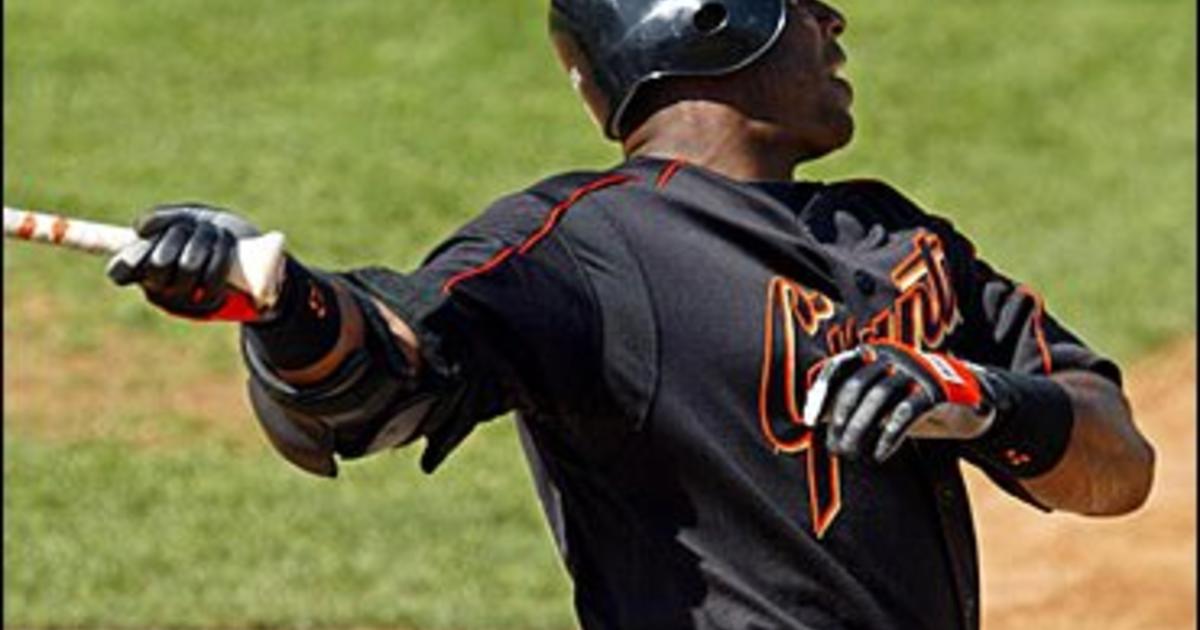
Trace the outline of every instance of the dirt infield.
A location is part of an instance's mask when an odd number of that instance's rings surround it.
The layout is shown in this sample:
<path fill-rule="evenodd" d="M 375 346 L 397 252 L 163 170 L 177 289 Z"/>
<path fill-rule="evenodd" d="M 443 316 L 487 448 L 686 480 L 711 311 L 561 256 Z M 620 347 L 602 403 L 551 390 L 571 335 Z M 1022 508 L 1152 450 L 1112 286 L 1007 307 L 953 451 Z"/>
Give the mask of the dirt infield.
<path fill-rule="evenodd" d="M 1131 516 L 1109 519 L 1090 519 L 1060 514 L 1042 515 L 996 491 L 981 476 L 968 471 L 979 537 L 982 566 L 984 630 L 1077 628 L 1118 629 L 1174 629 L 1195 627 L 1196 613 L 1196 373 L 1195 340 L 1189 338 L 1127 369 L 1127 384 L 1137 423 L 1157 448 L 1156 483 L 1147 505 Z"/>

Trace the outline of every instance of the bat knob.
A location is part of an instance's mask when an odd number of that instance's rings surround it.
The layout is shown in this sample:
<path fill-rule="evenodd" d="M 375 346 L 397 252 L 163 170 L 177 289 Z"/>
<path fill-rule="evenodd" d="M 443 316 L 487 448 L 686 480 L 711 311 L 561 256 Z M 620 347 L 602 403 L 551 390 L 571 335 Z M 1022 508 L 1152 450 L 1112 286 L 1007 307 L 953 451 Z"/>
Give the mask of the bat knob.
<path fill-rule="evenodd" d="M 283 280 L 285 236 L 277 230 L 262 235 L 239 240 L 233 266 L 229 273 L 229 283 L 249 294 L 258 308 L 267 309 L 275 304 Z"/>

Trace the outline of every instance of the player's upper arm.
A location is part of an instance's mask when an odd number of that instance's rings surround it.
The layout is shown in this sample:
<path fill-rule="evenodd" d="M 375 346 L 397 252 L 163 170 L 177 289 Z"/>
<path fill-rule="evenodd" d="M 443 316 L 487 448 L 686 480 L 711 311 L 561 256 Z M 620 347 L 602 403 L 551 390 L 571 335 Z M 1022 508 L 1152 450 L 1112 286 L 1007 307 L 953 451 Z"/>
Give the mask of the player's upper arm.
<path fill-rule="evenodd" d="M 568 424 L 585 410 L 590 413 L 609 403 L 603 376 L 603 326 L 591 284 L 566 239 L 560 237 L 560 224 L 566 212 L 551 198 L 526 193 L 502 199 L 440 246 L 410 275 L 377 268 L 361 269 L 351 274 L 357 284 L 386 307 L 400 340 L 409 336 L 422 371 L 448 402 L 439 405 L 423 464 L 427 469 L 435 466 L 479 423 L 513 409 Z"/>
<path fill-rule="evenodd" d="M 605 263 L 607 275 L 587 266 L 563 234 L 568 212 L 596 186 L 583 186 L 582 193 L 543 187 L 501 199 L 437 247 L 415 271 L 404 273 L 377 266 L 359 269 L 339 275 L 353 290 L 370 325 L 366 339 L 374 349 L 403 365 L 402 372 L 368 370 L 368 374 L 395 375 L 388 383 L 373 385 L 389 391 L 380 404 L 355 415 L 352 422 L 367 427 L 396 426 L 388 417 L 420 431 L 403 437 L 402 443 L 424 436 L 427 443 L 422 459 L 422 467 L 431 471 L 480 423 L 515 409 L 567 429 L 616 411 L 624 400 L 646 396 L 613 397 L 613 391 L 629 391 L 620 383 L 642 381 L 643 371 L 628 369 L 622 358 L 641 354 L 646 323 L 632 331 L 620 315 L 604 319 L 591 276 L 599 275 L 600 294 L 626 294 L 620 287 L 629 280 L 628 269 Z M 303 403 L 303 392 L 288 392 L 284 383 L 251 394 L 260 406 L 271 407 L 266 393 L 282 393 L 284 411 L 259 410 L 259 418 L 283 415 L 296 426 L 320 422 Z M 372 451 L 352 447 L 350 456 Z M 606 325 L 614 328 L 618 334 L 605 334 Z"/>

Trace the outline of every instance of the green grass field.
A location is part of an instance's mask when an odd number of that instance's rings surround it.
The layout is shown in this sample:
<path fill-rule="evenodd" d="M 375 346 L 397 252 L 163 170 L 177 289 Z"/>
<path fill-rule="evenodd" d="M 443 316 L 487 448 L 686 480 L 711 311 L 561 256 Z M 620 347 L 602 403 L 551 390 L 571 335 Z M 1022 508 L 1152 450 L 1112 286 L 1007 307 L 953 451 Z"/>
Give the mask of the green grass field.
<path fill-rule="evenodd" d="M 352 463 L 336 482 L 305 477 L 272 454 L 244 404 L 233 330 L 172 322 L 104 281 L 102 260 L 6 242 L 4 250 L 4 626 L 234 627 L 571 628 L 570 590 L 538 511 L 511 425 L 502 419 L 482 429 L 436 476 L 420 475 L 412 451 Z M 4 203 L 61 210 L 124 224 L 156 201 L 198 199 L 239 208 L 262 226 L 286 230 L 293 253 L 332 269 L 379 263 L 405 269 L 492 198 L 562 169 L 609 166 L 620 157 L 594 130 L 553 59 L 545 34 L 543 0 L 420 3 L 197 0 L 10 0 L 4 4 Z M 1041 289 L 1050 307 L 1095 346 L 1126 361 L 1195 330 L 1195 6 L 1184 0 L 1061 0 L 1051 3 L 881 3 L 855 0 L 841 4 L 852 22 L 844 41 L 857 94 L 858 137 L 849 149 L 804 171 L 807 177 L 880 176 L 956 222 L 997 266 Z"/>

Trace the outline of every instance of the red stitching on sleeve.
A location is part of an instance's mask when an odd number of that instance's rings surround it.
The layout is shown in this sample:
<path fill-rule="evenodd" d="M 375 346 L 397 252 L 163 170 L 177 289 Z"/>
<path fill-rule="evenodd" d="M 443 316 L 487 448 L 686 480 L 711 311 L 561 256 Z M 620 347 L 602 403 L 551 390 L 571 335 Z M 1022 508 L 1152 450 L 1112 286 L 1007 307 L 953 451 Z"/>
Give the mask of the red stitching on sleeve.
<path fill-rule="evenodd" d="M 676 158 L 670 161 L 664 168 L 659 175 L 656 181 L 656 188 L 660 189 L 665 188 L 674 176 L 686 163 L 684 160 Z"/>
<path fill-rule="evenodd" d="M 599 189 L 633 180 L 633 176 L 627 174 L 617 173 L 595 180 L 576 189 L 564 200 L 553 207 L 540 227 L 518 246 L 506 247 L 481 265 L 463 271 L 451 277 L 443 284 L 442 293 L 448 293 L 458 284 L 468 279 L 490 272 L 515 254 L 525 255 L 555 228 L 567 210 L 585 196 Z"/>
<path fill-rule="evenodd" d="M 556 227 L 562 216 L 568 209 L 585 196 L 596 190 L 631 180 L 632 176 L 624 174 L 616 173 L 592 182 L 577 189 L 570 194 L 567 199 L 559 203 L 552 209 L 543 225 L 520 246 L 519 253 L 525 254 Z"/>
<path fill-rule="evenodd" d="M 449 293 L 455 285 L 474 276 L 486 273 L 498 266 L 516 252 L 515 248 L 511 247 L 506 247 L 490 259 L 481 265 L 461 272 L 453 276 L 444 283 L 443 288 L 443 293 Z"/>

